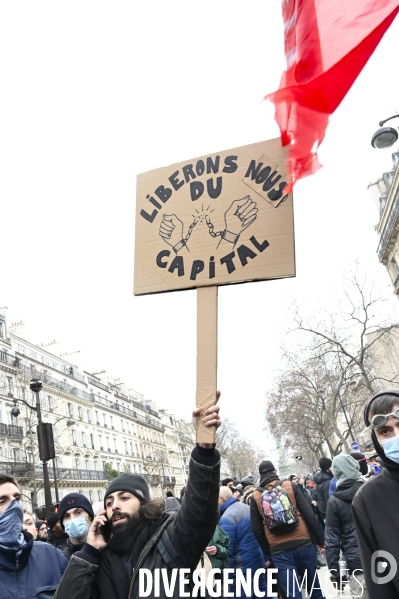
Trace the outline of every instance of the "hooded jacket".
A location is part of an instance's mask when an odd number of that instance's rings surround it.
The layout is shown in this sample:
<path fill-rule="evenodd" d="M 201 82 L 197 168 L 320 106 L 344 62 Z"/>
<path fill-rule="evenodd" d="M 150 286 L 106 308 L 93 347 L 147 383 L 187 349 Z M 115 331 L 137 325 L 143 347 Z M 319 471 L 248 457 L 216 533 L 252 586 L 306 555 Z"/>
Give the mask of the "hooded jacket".
<path fill-rule="evenodd" d="M 375 450 L 381 459 L 385 467 L 379 475 L 371 478 L 359 489 L 352 502 L 352 512 L 356 530 L 359 549 L 368 591 L 370 599 L 399 599 L 399 566 L 393 580 L 378 584 L 373 580 L 372 573 L 377 581 L 376 564 L 376 551 L 382 550 L 391 554 L 399 565 L 399 550 L 398 535 L 399 531 L 398 510 L 399 484 L 399 464 L 387 458 L 382 447 L 378 441 L 373 429 L 371 435 Z M 364 422 L 368 424 L 367 409 L 366 408 Z M 388 558 L 385 554 L 384 559 Z"/>
<path fill-rule="evenodd" d="M 155 533 L 146 544 L 130 571 L 129 591 L 124 599 L 139 599 L 139 573 L 142 568 L 152 572 L 164 570 L 170 585 L 173 569 L 187 568 L 193 572 L 196 568 L 201 556 L 213 535 L 219 517 L 218 506 L 220 471 L 220 456 L 216 450 L 196 447 L 193 451 L 189 467 L 189 478 L 186 492 L 179 511 L 170 515 L 164 514 Z M 102 553 L 87 543 L 82 550 L 73 555 L 53 599 L 108 599 L 96 581 L 102 569 L 106 553 L 112 553 L 108 546 Z M 169 596 L 176 599 L 180 598 L 178 578 Z M 166 590 L 161 578 L 159 599 L 167 599 Z M 150 599 L 154 597 L 157 589 L 153 586 L 149 595 Z"/>
<path fill-rule="evenodd" d="M 355 528 L 353 520 L 351 507 L 354 496 L 364 482 L 361 476 L 359 464 L 350 455 L 339 455 L 334 458 L 332 468 L 337 486 L 327 504 L 325 538 L 326 555 L 328 566 L 332 573 L 339 577 L 339 563 L 340 550 L 342 550 L 346 560 L 349 573 L 362 569 Z"/>
<path fill-rule="evenodd" d="M 61 552 L 47 543 L 35 541 L 30 533 L 23 531 L 26 544 L 22 546 L 18 558 L 15 550 L 0 551 L 0 599 L 50 599 L 53 595 L 68 564 L 67 560 Z"/>
<path fill-rule="evenodd" d="M 317 506 L 324 518 L 326 514 L 327 504 L 329 497 L 329 488 L 330 482 L 333 476 L 331 473 L 327 472 L 319 471 L 314 474 L 314 479 L 313 479 L 317 486 Z"/>

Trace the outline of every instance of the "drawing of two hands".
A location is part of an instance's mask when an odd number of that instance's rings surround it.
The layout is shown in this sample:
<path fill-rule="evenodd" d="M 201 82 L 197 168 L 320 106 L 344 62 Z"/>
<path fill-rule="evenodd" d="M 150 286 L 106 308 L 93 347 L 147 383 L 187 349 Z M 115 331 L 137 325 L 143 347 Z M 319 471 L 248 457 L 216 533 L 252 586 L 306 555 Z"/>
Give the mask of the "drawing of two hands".
<path fill-rule="evenodd" d="M 231 205 L 225 213 L 224 218 L 225 226 L 225 230 L 219 233 L 223 239 L 234 244 L 236 243 L 241 233 L 251 225 L 256 220 L 258 211 L 256 203 L 251 200 L 250 196 L 245 196 L 244 198 L 233 201 Z M 192 230 L 198 222 L 199 217 L 195 217 L 189 228 L 188 234 L 184 238 L 184 223 L 178 218 L 176 214 L 167 215 L 165 214 L 160 224 L 159 233 L 163 240 L 177 252 L 183 247 L 187 247 L 187 243 Z"/>

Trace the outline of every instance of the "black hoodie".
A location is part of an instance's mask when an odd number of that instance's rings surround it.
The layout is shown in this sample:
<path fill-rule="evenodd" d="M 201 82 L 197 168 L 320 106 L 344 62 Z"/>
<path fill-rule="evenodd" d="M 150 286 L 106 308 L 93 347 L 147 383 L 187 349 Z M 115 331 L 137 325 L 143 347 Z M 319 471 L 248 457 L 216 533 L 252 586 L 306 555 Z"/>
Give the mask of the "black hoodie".
<path fill-rule="evenodd" d="M 325 545 L 327 562 L 330 570 L 335 570 L 332 574 L 339 578 L 339 563 L 340 550 L 342 550 L 346 560 L 350 573 L 357 569 L 362 569 L 354 524 L 352 515 L 351 506 L 354 496 L 362 485 L 359 481 L 348 479 L 339 485 L 327 503 L 325 535 Z"/>
<path fill-rule="evenodd" d="M 355 524 L 360 555 L 370 599 L 399 599 L 399 567 L 392 581 L 384 582 L 381 573 L 377 579 L 376 566 L 376 551 L 382 550 L 390 553 L 399 566 L 399 521 L 398 509 L 399 487 L 399 465 L 386 457 L 382 448 L 372 430 L 372 440 L 375 448 L 385 467 L 379 475 L 371 478 L 359 490 L 355 496 L 352 505 L 353 518 Z M 379 584 L 373 581 L 372 572 L 374 573 L 374 578 L 381 581 Z M 385 561 L 389 562 L 393 560 L 384 556 Z"/>

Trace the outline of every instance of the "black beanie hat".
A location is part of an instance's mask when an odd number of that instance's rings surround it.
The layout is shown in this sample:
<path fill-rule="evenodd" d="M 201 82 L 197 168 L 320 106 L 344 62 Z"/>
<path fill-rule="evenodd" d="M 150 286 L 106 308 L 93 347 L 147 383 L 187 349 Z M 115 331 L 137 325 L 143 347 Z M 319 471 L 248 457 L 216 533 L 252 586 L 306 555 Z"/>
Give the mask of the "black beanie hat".
<path fill-rule="evenodd" d="M 45 522 L 41 520 L 39 520 L 35 522 L 35 527 L 38 531 L 40 528 Z"/>
<path fill-rule="evenodd" d="M 54 512 L 50 514 L 47 521 L 48 527 L 52 530 L 56 524 L 59 520 L 59 514 Z"/>
<path fill-rule="evenodd" d="M 359 463 L 360 471 L 362 475 L 364 475 L 368 474 L 367 457 L 366 459 L 365 455 L 359 452 L 352 452 L 350 455 Z"/>
<path fill-rule="evenodd" d="M 319 459 L 319 464 L 321 471 L 326 472 L 332 465 L 332 460 L 328 458 L 324 457 L 323 457 Z"/>
<path fill-rule="evenodd" d="M 83 494 L 79 493 L 68 493 L 65 497 L 61 499 L 59 506 L 59 512 L 58 512 L 61 525 L 64 529 L 63 523 L 63 519 L 66 512 L 71 509 L 80 508 L 84 509 L 89 515 L 91 519 L 94 519 L 94 514 L 92 506 L 90 502 Z"/>
<path fill-rule="evenodd" d="M 104 507 L 107 496 L 115 492 L 126 491 L 131 493 L 141 501 L 150 499 L 149 489 L 147 483 L 143 477 L 139 475 L 131 473 L 123 473 L 114 479 L 110 484 L 106 490 L 104 498 Z"/>
<path fill-rule="evenodd" d="M 267 460 L 264 460 L 259 466 L 259 472 L 260 474 L 264 474 L 268 472 L 272 472 L 276 469 L 275 468 L 272 462 Z"/>

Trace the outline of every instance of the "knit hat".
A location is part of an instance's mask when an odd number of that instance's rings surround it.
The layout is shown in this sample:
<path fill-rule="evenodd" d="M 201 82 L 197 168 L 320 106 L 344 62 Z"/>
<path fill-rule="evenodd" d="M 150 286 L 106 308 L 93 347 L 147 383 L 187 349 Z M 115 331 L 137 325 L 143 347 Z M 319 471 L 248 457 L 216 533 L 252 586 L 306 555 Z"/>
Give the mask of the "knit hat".
<path fill-rule="evenodd" d="M 104 506 L 107 497 L 114 492 L 126 491 L 131 493 L 140 500 L 149 500 L 150 498 L 149 489 L 147 483 L 143 477 L 139 475 L 130 473 L 123 473 L 114 479 L 110 484 L 106 490 L 104 498 Z"/>
<path fill-rule="evenodd" d="M 360 473 L 360 467 L 358 463 L 350 455 L 340 454 L 342 455 L 335 456 L 332 463 L 332 470 L 335 477 L 337 481 L 337 487 L 347 480 L 355 480 L 359 482 L 364 482 Z"/>
<path fill-rule="evenodd" d="M 349 455 L 357 461 L 360 467 L 360 471 L 362 475 L 367 475 L 368 473 L 367 459 L 365 455 L 359 452 L 353 452 Z"/>
<path fill-rule="evenodd" d="M 323 457 L 319 459 L 319 464 L 321 471 L 325 472 L 330 468 L 331 468 L 332 463 L 331 459 Z"/>
<path fill-rule="evenodd" d="M 94 519 L 94 514 L 92 506 L 90 502 L 83 494 L 79 493 L 70 493 L 61 499 L 59 506 L 59 512 L 58 512 L 61 525 L 64 529 L 63 521 L 65 514 L 68 510 L 77 508 L 81 508 L 87 512 L 91 519 Z"/>
<path fill-rule="evenodd" d="M 248 475 L 241 480 L 242 489 L 246 488 L 245 487 L 254 485 L 254 478 L 252 475 Z"/>
<path fill-rule="evenodd" d="M 38 531 L 39 530 L 41 526 L 46 522 L 39 520 L 35 522 L 35 527 Z"/>
<path fill-rule="evenodd" d="M 53 529 L 56 524 L 59 520 L 59 514 L 54 512 L 52 512 L 49 516 L 47 522 L 49 528 L 52 529 Z"/>
<path fill-rule="evenodd" d="M 259 472 L 260 474 L 264 474 L 268 472 L 273 472 L 275 469 L 275 467 L 271 461 L 265 460 L 259 466 Z"/>

